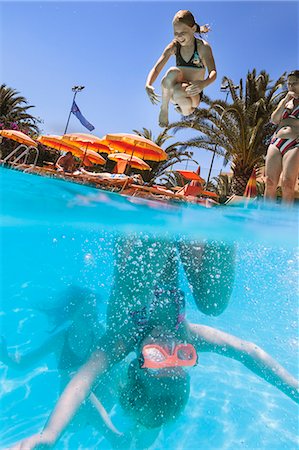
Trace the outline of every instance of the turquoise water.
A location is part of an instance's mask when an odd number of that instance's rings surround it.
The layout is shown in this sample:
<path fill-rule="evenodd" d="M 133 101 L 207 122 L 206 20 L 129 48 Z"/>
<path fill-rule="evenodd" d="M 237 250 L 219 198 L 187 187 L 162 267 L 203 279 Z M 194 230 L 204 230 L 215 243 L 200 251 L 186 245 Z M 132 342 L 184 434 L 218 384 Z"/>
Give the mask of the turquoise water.
<path fill-rule="evenodd" d="M 193 205 L 169 204 L 126 197 L 62 181 L 1 169 L 1 227 L 2 269 L 0 325 L 11 352 L 25 353 L 39 346 L 49 335 L 49 324 L 37 307 L 57 306 L 65 289 L 72 285 L 95 290 L 102 300 L 99 305 L 99 320 L 105 321 L 105 309 L 112 282 L 113 249 L 115 235 L 135 232 L 161 239 L 212 240 L 235 244 L 237 251 L 237 266 L 233 292 L 227 309 L 218 317 L 208 317 L 197 310 L 183 271 L 181 271 L 181 288 L 186 292 L 187 306 L 187 317 L 190 321 L 210 325 L 256 343 L 282 364 L 292 374 L 298 378 L 298 210 L 252 204 L 247 208 L 228 207 L 208 209 Z M 191 371 L 191 396 L 183 413 L 177 421 L 163 428 L 151 449 L 297 449 L 299 444 L 298 435 L 298 406 L 278 390 L 260 379 L 239 363 L 215 354 L 201 354 L 199 365 Z M 40 430 L 57 400 L 59 385 L 56 360 L 51 354 L 24 371 L 17 371 L 0 364 L 1 378 L 1 411 L 0 432 L 1 448 L 6 448 L 14 442 Z M 56 449 L 75 449 L 112 448 L 107 440 L 91 427 L 83 426 L 65 433 Z M 118 406 L 115 411 L 115 424 L 129 428 L 130 422 L 125 420 L 123 413 Z"/>

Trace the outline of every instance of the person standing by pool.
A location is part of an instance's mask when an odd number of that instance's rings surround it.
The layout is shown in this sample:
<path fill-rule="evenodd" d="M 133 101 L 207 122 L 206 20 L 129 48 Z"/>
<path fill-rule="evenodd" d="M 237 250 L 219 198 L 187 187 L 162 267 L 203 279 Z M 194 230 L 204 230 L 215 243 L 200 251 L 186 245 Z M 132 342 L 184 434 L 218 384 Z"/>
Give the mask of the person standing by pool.
<path fill-rule="evenodd" d="M 212 50 L 209 44 L 204 40 L 194 36 L 197 33 L 210 31 L 208 26 L 199 26 L 195 21 L 193 14 L 187 10 L 181 10 L 176 13 L 173 20 L 174 39 L 164 50 L 162 54 L 154 66 L 150 71 L 146 83 L 146 91 L 152 103 L 155 104 L 159 101 L 159 97 L 155 92 L 153 84 L 169 59 L 172 55 L 176 55 L 176 67 L 171 67 L 162 80 L 162 103 L 159 118 L 159 123 L 162 128 L 168 126 L 168 110 L 170 101 L 176 105 L 176 110 L 185 116 L 192 114 L 199 104 L 203 95 L 203 89 L 215 81 L 217 74 Z M 205 78 L 206 68 L 209 76 Z"/>
<path fill-rule="evenodd" d="M 112 290 L 107 310 L 107 328 L 105 334 L 100 338 L 97 349 L 72 379 L 61 396 L 43 432 L 34 435 L 15 445 L 14 450 L 48 448 L 54 445 L 103 375 L 133 351 L 137 357 L 129 364 L 126 381 L 120 393 L 120 401 L 124 408 L 141 426 L 158 431 L 160 427 L 178 417 L 187 403 L 190 391 L 189 376 L 185 369 L 197 365 L 199 352 L 213 352 L 237 360 L 257 375 L 279 389 L 296 402 L 298 402 L 298 384 L 295 378 L 258 346 L 211 327 L 188 323 L 185 317 L 183 292 L 176 287 L 177 274 L 173 273 L 173 278 L 167 278 L 167 285 L 163 284 L 162 275 L 170 253 L 165 244 L 157 242 L 149 238 L 142 241 L 135 240 L 140 253 L 133 255 L 131 246 L 116 248 L 115 284 Z M 159 283 L 159 288 L 152 292 L 151 287 L 156 278 Z M 130 279 L 132 272 L 134 277 Z"/>
<path fill-rule="evenodd" d="M 271 117 L 271 121 L 279 126 L 274 134 L 267 152 L 266 161 L 266 178 L 265 199 L 276 199 L 276 191 L 280 176 L 282 175 L 281 185 L 283 202 L 292 203 L 294 199 L 294 192 L 299 170 L 299 70 L 294 70 L 288 74 L 287 81 L 288 92 L 285 97 L 281 100 Z"/>

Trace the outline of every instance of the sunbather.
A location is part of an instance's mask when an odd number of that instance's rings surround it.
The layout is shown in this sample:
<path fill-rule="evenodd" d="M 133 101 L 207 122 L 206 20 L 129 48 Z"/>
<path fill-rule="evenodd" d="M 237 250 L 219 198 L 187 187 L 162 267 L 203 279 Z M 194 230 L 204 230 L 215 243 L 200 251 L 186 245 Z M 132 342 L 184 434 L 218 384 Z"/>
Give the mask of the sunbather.
<path fill-rule="evenodd" d="M 62 171 L 68 173 L 72 173 L 75 171 L 76 167 L 76 161 L 73 155 L 69 150 L 65 155 L 60 156 L 55 165 L 55 167 L 58 171 Z"/>

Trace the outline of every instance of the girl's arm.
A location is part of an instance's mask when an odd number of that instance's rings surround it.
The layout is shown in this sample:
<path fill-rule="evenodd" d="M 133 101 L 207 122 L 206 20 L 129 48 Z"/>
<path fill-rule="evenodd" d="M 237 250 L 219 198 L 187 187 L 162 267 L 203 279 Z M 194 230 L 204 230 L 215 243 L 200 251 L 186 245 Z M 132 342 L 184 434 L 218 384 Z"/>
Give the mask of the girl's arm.
<path fill-rule="evenodd" d="M 257 375 L 283 392 L 298 404 L 299 402 L 299 388 L 298 381 L 290 374 L 274 359 L 262 349 L 253 343 L 245 341 L 216 329 L 206 326 L 194 324 L 190 326 L 194 339 L 194 343 L 197 347 L 199 351 L 205 351 L 214 352 L 239 361 Z"/>
<path fill-rule="evenodd" d="M 41 448 L 49 448 L 56 443 L 77 412 L 82 403 L 89 397 L 92 389 L 97 379 L 107 371 L 115 364 L 121 360 L 133 349 L 134 343 L 133 338 L 128 337 L 126 341 L 114 335 L 105 335 L 100 340 L 98 349 L 93 352 L 88 360 L 78 371 L 70 381 L 61 395 L 43 431 L 32 436 L 18 443 L 13 449 L 16 450 L 31 450 Z M 100 350 L 101 347 L 106 350 Z"/>
<path fill-rule="evenodd" d="M 111 420 L 109 415 L 103 405 L 94 393 L 90 393 L 89 399 L 92 404 L 95 408 L 99 414 L 104 424 L 107 428 L 110 431 L 118 436 L 122 436 L 122 434 L 114 425 Z"/>
<path fill-rule="evenodd" d="M 278 125 L 282 118 L 283 113 L 286 106 L 289 101 L 293 98 L 294 94 L 293 92 L 288 92 L 284 98 L 280 101 L 277 107 L 274 111 L 271 116 L 271 122 L 277 125 Z"/>
<path fill-rule="evenodd" d="M 202 57 L 204 61 L 206 67 L 208 71 L 208 77 L 204 80 L 205 84 L 205 88 L 206 87 L 215 81 L 217 77 L 217 74 L 215 62 L 211 47 L 206 41 L 203 41 L 202 52 Z"/>
<path fill-rule="evenodd" d="M 176 45 L 174 41 L 167 46 L 158 60 L 150 71 L 147 78 L 146 82 L 146 86 L 145 88 L 148 95 L 152 103 L 155 104 L 159 101 L 159 96 L 155 93 L 153 85 L 163 68 L 167 62 L 169 60 L 170 56 L 174 54 Z"/>
<path fill-rule="evenodd" d="M 16 444 L 12 450 L 30 450 L 42 448 L 51 448 L 58 440 L 75 415 L 82 403 L 86 400 L 97 377 L 101 375 L 104 371 L 108 369 L 109 365 L 108 359 L 103 351 L 96 350 L 89 359 L 78 371 L 68 384 L 59 399 L 54 410 L 49 419 L 43 431 L 32 436 Z"/>
<path fill-rule="evenodd" d="M 33 365 L 47 355 L 55 351 L 58 345 L 62 342 L 65 331 L 57 334 L 48 339 L 45 343 L 35 350 L 19 356 L 13 355 L 8 353 L 6 341 L 4 337 L 0 337 L 0 360 L 6 365 L 11 368 L 19 370 L 23 370 Z"/>
<path fill-rule="evenodd" d="M 192 82 L 186 89 L 186 91 L 189 95 L 193 96 L 198 94 L 209 85 L 215 81 L 217 77 L 217 74 L 215 62 L 211 47 L 206 41 L 202 41 L 201 49 L 200 53 L 203 60 L 204 64 L 208 71 L 208 76 L 204 80 L 200 80 Z"/>

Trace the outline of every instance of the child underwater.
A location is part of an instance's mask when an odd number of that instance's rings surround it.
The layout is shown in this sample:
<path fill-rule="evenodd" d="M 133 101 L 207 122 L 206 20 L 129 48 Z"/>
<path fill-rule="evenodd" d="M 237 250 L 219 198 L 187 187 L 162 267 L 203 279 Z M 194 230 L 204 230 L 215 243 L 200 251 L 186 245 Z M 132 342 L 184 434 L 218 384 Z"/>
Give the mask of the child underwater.
<path fill-rule="evenodd" d="M 97 348 L 86 362 L 73 377 L 62 394 L 43 431 L 32 436 L 16 444 L 13 448 L 29 450 L 39 448 L 49 448 L 56 444 L 82 404 L 96 387 L 101 379 L 119 362 L 133 352 L 135 356 L 128 366 L 127 379 L 120 392 L 120 402 L 124 409 L 139 424 L 147 428 L 159 430 L 161 426 L 177 418 L 183 410 L 188 400 L 190 389 L 190 376 L 185 369 L 197 366 L 200 371 L 200 352 L 213 352 L 237 360 L 254 373 L 283 392 L 295 402 L 299 402 L 298 381 L 266 352 L 256 345 L 211 327 L 187 322 L 184 313 L 184 293 L 177 287 L 175 274 L 166 281 L 162 276 L 168 260 L 172 245 L 146 239 L 140 242 L 135 240 L 134 252 L 124 246 L 116 247 L 115 279 L 107 311 L 107 329 L 98 342 Z"/>

